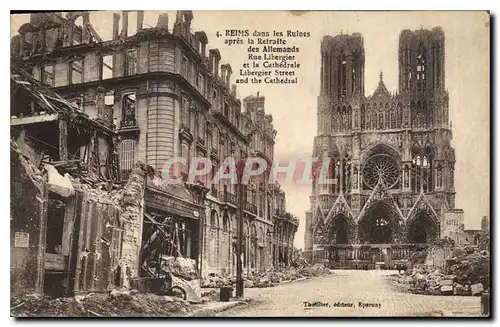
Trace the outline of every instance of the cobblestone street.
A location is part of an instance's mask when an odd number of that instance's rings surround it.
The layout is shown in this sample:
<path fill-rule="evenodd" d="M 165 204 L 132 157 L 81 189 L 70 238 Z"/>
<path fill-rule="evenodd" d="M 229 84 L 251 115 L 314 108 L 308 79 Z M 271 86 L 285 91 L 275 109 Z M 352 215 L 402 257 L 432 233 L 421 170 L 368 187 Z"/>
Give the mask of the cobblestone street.
<path fill-rule="evenodd" d="M 332 275 L 313 279 L 290 283 L 271 288 L 257 288 L 245 289 L 245 298 L 251 298 L 253 303 L 220 313 L 216 316 L 234 317 L 289 316 L 428 316 L 441 313 L 443 310 L 447 312 L 465 312 L 476 315 L 480 314 L 480 297 L 435 296 L 411 294 L 397 289 L 390 279 L 388 271 L 371 270 L 373 271 L 339 270 Z M 307 307 L 303 302 L 314 303 L 320 302 L 322 306 Z M 352 307 L 346 307 L 351 303 Z"/>

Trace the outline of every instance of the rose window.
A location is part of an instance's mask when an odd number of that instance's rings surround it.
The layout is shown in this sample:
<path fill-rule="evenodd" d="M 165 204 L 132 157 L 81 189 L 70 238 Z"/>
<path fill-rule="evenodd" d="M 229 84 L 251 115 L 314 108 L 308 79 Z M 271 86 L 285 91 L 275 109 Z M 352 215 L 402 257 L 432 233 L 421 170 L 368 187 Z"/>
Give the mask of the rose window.
<path fill-rule="evenodd" d="M 363 167 L 363 180 L 366 186 L 372 189 L 376 186 L 380 178 L 389 188 L 394 187 L 397 183 L 399 179 L 399 170 L 398 165 L 395 159 L 389 155 L 383 154 L 379 154 L 369 157 Z"/>

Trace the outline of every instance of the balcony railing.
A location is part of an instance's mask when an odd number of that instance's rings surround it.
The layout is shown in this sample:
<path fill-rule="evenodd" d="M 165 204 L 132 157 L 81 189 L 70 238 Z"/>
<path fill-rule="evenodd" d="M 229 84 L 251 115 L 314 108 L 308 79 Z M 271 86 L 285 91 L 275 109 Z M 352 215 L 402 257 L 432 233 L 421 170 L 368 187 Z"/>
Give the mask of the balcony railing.
<path fill-rule="evenodd" d="M 275 209 L 274 214 L 275 216 L 282 217 L 285 213 L 285 211 L 281 209 L 277 208 L 279 209 Z"/>
<path fill-rule="evenodd" d="M 245 206 L 245 210 L 254 214 L 257 214 L 257 206 L 254 204 L 247 202 L 246 202 Z"/>
<path fill-rule="evenodd" d="M 215 185 L 212 185 L 211 190 L 211 196 L 215 198 L 216 198 L 218 193 L 216 188 Z"/>
<path fill-rule="evenodd" d="M 214 147 L 212 147 L 211 151 L 211 155 L 212 157 L 216 157 L 217 159 L 218 155 L 218 149 Z"/>
<path fill-rule="evenodd" d="M 125 119 L 121 120 L 120 125 L 121 128 L 132 127 L 138 126 L 137 125 L 137 123 L 135 117 L 125 117 L 123 118 Z"/>
<path fill-rule="evenodd" d="M 229 203 L 235 205 L 237 205 L 237 199 L 236 195 L 226 191 L 227 192 L 223 192 L 223 196 L 222 197 L 224 202 Z"/>
<path fill-rule="evenodd" d="M 119 180 L 122 182 L 126 182 L 128 179 L 131 173 L 132 169 L 121 169 L 119 175 Z"/>

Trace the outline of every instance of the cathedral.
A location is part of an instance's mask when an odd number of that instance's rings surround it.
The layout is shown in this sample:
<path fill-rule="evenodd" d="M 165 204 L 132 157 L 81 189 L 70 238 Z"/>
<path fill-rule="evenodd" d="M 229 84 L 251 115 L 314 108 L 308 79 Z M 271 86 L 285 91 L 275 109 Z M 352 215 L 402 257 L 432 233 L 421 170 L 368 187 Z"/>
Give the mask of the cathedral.
<path fill-rule="evenodd" d="M 321 44 L 321 82 L 317 113 L 317 135 L 314 140 L 313 156 L 329 162 L 328 177 L 337 181 L 328 185 L 313 182 L 310 209 L 306 214 L 305 253 L 310 261 L 318 262 L 327 260 L 332 268 L 371 268 L 392 266 L 408 258 L 413 252 L 424 248 L 440 237 L 447 221 L 458 215 L 463 215 L 463 211 L 455 209 L 454 173 L 455 153 L 451 145 L 452 133 L 449 117 L 449 99 L 445 84 L 445 36 L 442 28 L 436 27 L 431 30 L 403 30 L 399 35 L 398 64 L 398 91 L 390 92 L 384 84 L 382 72 L 377 88 L 372 95 L 365 95 L 364 78 L 365 53 L 363 37 L 359 33 L 323 37 Z"/>

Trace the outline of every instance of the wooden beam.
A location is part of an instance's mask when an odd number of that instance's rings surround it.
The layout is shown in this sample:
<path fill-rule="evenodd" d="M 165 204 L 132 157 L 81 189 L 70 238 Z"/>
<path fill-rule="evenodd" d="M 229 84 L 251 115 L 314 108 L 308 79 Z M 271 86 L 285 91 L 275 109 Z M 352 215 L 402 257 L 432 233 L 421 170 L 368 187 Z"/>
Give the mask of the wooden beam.
<path fill-rule="evenodd" d="M 43 114 L 45 115 L 40 115 L 27 117 L 15 118 L 11 118 L 11 126 L 27 125 L 30 124 L 36 123 L 49 122 L 54 121 L 58 119 L 58 114 Z"/>
<path fill-rule="evenodd" d="M 63 119 L 60 119 L 59 122 L 59 160 L 64 161 L 68 160 L 67 137 L 68 139 L 67 132 L 67 121 Z"/>

